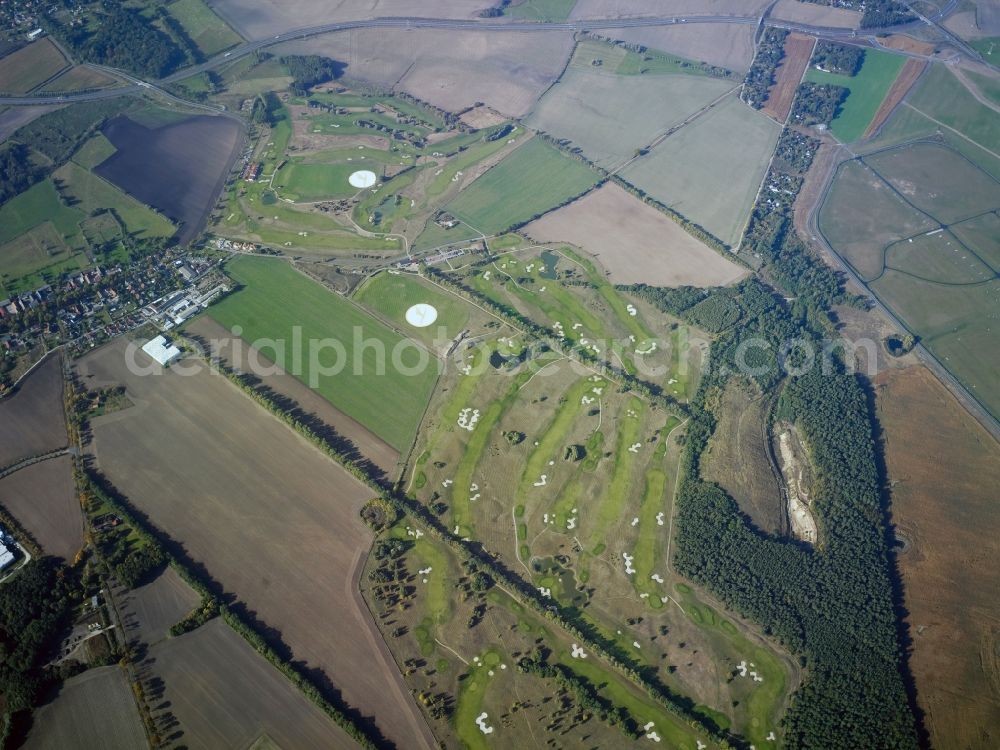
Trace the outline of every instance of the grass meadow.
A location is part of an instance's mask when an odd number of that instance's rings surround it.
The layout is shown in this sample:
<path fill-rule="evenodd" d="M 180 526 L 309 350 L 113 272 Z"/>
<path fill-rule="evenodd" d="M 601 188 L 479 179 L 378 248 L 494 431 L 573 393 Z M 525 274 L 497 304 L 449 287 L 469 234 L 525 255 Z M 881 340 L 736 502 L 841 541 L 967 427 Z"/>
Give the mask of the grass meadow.
<path fill-rule="evenodd" d="M 824 84 L 831 84 L 847 88 L 850 92 L 840 111 L 830 125 L 831 130 L 842 142 L 849 143 L 858 140 L 864 133 L 906 60 L 901 56 L 869 49 L 865 51 L 862 67 L 854 77 L 826 72 L 811 68 L 807 71 L 806 80 Z"/>
<path fill-rule="evenodd" d="M 521 146 L 496 166 L 489 170 L 462 191 L 448 206 L 448 210 L 478 231 L 488 235 L 497 234 L 541 215 L 592 188 L 601 177 L 580 161 L 564 155 L 538 137 Z"/>
<path fill-rule="evenodd" d="M 175 0 L 165 6 L 167 11 L 183 28 L 202 54 L 206 57 L 210 57 L 241 42 L 242 38 L 233 30 L 201 0 Z"/>
<path fill-rule="evenodd" d="M 391 352 L 404 339 L 350 302 L 308 278 L 283 261 L 252 258 L 237 258 L 226 267 L 242 288 L 209 309 L 208 314 L 224 327 L 242 326 L 242 338 L 250 342 L 268 339 L 287 342 L 284 348 L 263 346 L 261 351 L 284 369 L 308 384 L 311 377 L 316 378 L 316 390 L 341 411 L 355 419 L 398 450 L 405 450 L 413 437 L 437 377 L 437 363 L 432 357 L 416 374 L 406 374 L 406 368 L 417 368 L 421 359 L 430 356 L 410 345 L 400 352 L 397 367 L 392 361 Z M 296 365 L 292 352 L 293 328 L 301 327 L 302 342 L 312 339 L 334 339 L 342 342 L 346 350 L 346 365 L 336 374 L 322 375 L 323 368 L 332 368 L 345 360 L 331 347 L 316 353 L 314 362 L 309 361 L 308 347 L 303 343 L 302 362 Z M 356 334 L 373 343 L 360 351 L 352 351 Z M 386 350 L 384 372 L 379 369 L 378 345 Z"/>

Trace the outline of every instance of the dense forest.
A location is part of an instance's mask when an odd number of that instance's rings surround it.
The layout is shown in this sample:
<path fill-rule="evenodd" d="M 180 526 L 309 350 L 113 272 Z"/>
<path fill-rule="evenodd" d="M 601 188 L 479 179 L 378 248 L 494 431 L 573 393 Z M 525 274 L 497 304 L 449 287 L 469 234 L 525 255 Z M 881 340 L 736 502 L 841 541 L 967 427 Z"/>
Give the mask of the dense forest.
<path fill-rule="evenodd" d="M 859 47 L 837 43 L 822 39 L 817 42 L 811 64 L 824 70 L 849 76 L 853 76 L 859 71 L 864 60 L 865 51 Z"/>
<path fill-rule="evenodd" d="M 290 89 L 294 95 L 305 96 L 311 87 L 339 78 L 344 72 L 345 64 L 332 59 L 315 55 L 308 55 L 304 56 L 287 56 L 281 58 L 281 63 L 286 66 L 293 79 Z"/>
<path fill-rule="evenodd" d="M 798 90 L 792 110 L 792 119 L 798 124 L 805 126 L 820 124 L 829 125 L 839 111 L 849 92 L 845 87 L 828 84 L 821 84 L 807 81 L 801 84 Z"/>
<path fill-rule="evenodd" d="M 0 694 L 5 712 L 9 716 L 29 711 L 48 680 L 43 666 L 56 637 L 68 623 L 70 611 L 70 590 L 65 579 L 65 570 L 52 558 L 45 557 L 32 560 L 0 587 Z"/>
<path fill-rule="evenodd" d="M 11 143 L 0 148 L 0 205 L 16 195 L 26 190 L 43 177 L 45 173 L 33 163 L 30 157 L 30 150 L 24 145 L 17 143 Z"/>
<path fill-rule="evenodd" d="M 916 20 L 916 16 L 899 0 L 805 0 L 819 5 L 839 7 L 863 12 L 860 24 L 860 28 L 872 28 L 885 27 Z"/>
<path fill-rule="evenodd" d="M 158 79 L 168 74 L 187 61 L 187 56 L 170 36 L 157 28 L 137 10 L 126 6 L 116 0 L 104 0 L 96 31 L 88 32 L 85 27 L 70 28 L 59 25 L 49 24 L 48 30 L 72 50 L 75 55 L 85 61 L 126 70 L 145 78 Z"/>

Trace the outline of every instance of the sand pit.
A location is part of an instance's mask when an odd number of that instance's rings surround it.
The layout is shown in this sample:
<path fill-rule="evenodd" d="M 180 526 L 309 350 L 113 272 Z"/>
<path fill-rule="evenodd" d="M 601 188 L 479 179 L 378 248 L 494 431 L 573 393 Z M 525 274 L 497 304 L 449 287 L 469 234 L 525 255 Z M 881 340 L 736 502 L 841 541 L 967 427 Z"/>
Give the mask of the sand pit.
<path fill-rule="evenodd" d="M 367 170 L 360 170 L 352 173 L 349 177 L 349 182 L 351 186 L 362 189 L 372 187 L 375 183 L 377 178 L 374 172 Z"/>
<path fill-rule="evenodd" d="M 415 327 L 421 328 L 426 327 L 434 323 L 438 315 L 437 310 L 431 305 L 424 303 L 419 303 L 412 306 L 406 311 L 405 316 L 407 323 Z"/>

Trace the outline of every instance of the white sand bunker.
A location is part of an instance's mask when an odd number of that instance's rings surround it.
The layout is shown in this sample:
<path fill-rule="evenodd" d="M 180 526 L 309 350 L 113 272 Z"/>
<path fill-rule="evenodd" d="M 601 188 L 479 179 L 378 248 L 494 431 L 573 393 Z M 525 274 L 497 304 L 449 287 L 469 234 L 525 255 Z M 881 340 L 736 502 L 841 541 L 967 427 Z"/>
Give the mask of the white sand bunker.
<path fill-rule="evenodd" d="M 350 185 L 356 188 L 368 188 L 374 185 L 377 178 L 375 173 L 369 170 L 360 170 L 352 173 L 349 177 L 349 181 Z"/>
<path fill-rule="evenodd" d="M 412 306 L 406 311 L 405 316 L 406 322 L 415 327 L 425 327 L 434 323 L 438 315 L 436 308 L 431 305 L 424 303 L 419 303 Z"/>

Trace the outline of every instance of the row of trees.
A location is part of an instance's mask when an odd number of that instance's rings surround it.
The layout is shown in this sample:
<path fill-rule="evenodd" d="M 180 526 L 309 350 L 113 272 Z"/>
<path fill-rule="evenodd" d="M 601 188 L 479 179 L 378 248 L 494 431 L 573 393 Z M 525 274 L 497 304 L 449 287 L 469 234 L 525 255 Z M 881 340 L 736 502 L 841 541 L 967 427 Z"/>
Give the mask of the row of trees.
<path fill-rule="evenodd" d="M 752 64 L 745 78 L 743 89 L 741 96 L 746 103 L 757 109 L 762 108 L 767 100 L 769 88 L 775 83 L 775 72 L 778 65 L 784 57 L 784 43 L 789 31 L 766 26 Z"/>

